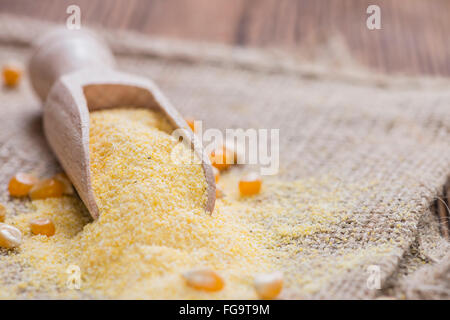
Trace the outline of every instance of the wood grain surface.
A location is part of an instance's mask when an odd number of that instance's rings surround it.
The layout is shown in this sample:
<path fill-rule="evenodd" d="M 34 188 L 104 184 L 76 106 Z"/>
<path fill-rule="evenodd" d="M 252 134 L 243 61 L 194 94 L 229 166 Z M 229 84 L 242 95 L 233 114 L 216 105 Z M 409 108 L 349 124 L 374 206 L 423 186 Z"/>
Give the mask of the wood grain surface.
<path fill-rule="evenodd" d="M 273 47 L 295 50 L 301 47 L 313 48 L 329 36 L 339 35 L 346 42 L 352 55 L 362 63 L 378 71 L 411 74 L 426 74 L 450 76 L 450 1 L 444 0 L 283 0 L 32 0 L 0 0 L 0 11 L 64 23 L 68 16 L 66 9 L 69 4 L 76 4 L 80 6 L 82 23 L 99 25 L 103 27 L 134 30 L 150 35 L 223 43 L 246 46 Z M 369 4 L 380 5 L 382 30 L 369 30 L 366 26 L 367 15 L 366 10 Z"/>

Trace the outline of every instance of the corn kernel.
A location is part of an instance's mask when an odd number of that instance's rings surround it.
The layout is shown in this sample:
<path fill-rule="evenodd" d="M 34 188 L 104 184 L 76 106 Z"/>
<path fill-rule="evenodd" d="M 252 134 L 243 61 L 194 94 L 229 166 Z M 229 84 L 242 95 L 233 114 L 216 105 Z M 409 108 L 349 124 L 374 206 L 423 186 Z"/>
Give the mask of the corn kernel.
<path fill-rule="evenodd" d="M 53 179 L 44 179 L 35 184 L 31 189 L 29 193 L 31 200 L 44 199 L 54 197 L 62 197 L 64 190 L 64 186 L 59 180 Z"/>
<path fill-rule="evenodd" d="M 5 65 L 3 68 L 3 80 L 5 85 L 9 87 L 14 87 L 18 85 L 20 81 L 22 73 L 22 71 L 20 67 L 13 65 Z"/>
<path fill-rule="evenodd" d="M 4 205 L 0 204 L 0 222 L 4 222 L 6 215 L 6 209 Z"/>
<path fill-rule="evenodd" d="M 22 240 L 22 233 L 16 228 L 10 225 L 4 223 L 0 223 L 0 247 L 2 247 L 7 249 L 11 249 L 17 247 L 21 244 Z"/>
<path fill-rule="evenodd" d="M 283 285 L 283 277 L 282 273 L 278 272 L 273 272 L 275 273 L 260 275 L 255 278 L 254 283 L 255 290 L 258 296 L 262 299 L 275 299 L 280 293 L 282 289 Z"/>
<path fill-rule="evenodd" d="M 220 275 L 218 275 L 215 271 L 208 269 L 197 269 L 186 272 L 182 275 L 185 280 L 187 285 L 198 290 L 213 291 L 217 291 L 221 290 L 224 286 L 224 282 Z"/>
<path fill-rule="evenodd" d="M 193 119 L 191 118 L 186 118 L 185 120 L 190 128 L 191 128 L 192 131 L 195 132 L 195 127 L 194 123 L 195 123 Z"/>
<path fill-rule="evenodd" d="M 54 235 L 55 233 L 55 228 L 54 223 L 49 219 L 45 218 L 42 218 L 38 219 L 34 219 L 30 221 L 30 227 L 33 234 L 38 235 L 45 235 L 49 237 Z"/>
<path fill-rule="evenodd" d="M 220 173 L 218 169 L 217 168 L 213 166 L 212 169 L 213 167 L 214 178 L 215 176 L 215 182 L 218 183 L 220 177 Z"/>
<path fill-rule="evenodd" d="M 38 180 L 35 176 L 25 173 L 18 173 L 10 180 L 8 188 L 10 196 L 19 197 L 26 196 L 33 186 L 34 185 L 38 182 Z"/>
<path fill-rule="evenodd" d="M 217 186 L 216 187 L 216 198 L 218 199 L 223 198 L 224 194 L 222 190 L 222 189 Z"/>
<path fill-rule="evenodd" d="M 253 172 L 244 176 L 239 182 L 239 188 L 241 195 L 247 196 L 250 195 L 254 195 L 259 193 L 261 189 L 262 182 L 261 178 L 258 173 L 254 172 Z"/>
<path fill-rule="evenodd" d="M 229 168 L 231 164 L 235 164 L 235 153 L 233 152 L 229 149 L 224 146 L 217 148 L 211 152 L 210 157 L 211 162 L 213 166 L 217 168 L 219 170 L 224 170 Z"/>
<path fill-rule="evenodd" d="M 53 178 L 59 181 L 63 184 L 63 194 L 68 195 L 72 195 L 74 194 L 74 190 L 72 184 L 65 173 L 57 173 Z"/>

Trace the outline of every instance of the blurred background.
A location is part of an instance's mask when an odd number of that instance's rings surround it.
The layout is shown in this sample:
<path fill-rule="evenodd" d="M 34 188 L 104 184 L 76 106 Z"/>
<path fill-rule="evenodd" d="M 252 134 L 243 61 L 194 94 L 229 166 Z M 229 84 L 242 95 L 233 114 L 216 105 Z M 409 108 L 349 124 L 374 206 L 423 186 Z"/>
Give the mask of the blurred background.
<path fill-rule="evenodd" d="M 0 12 L 28 16 L 38 19 L 64 23 L 67 18 L 66 7 L 74 3 L 81 8 L 81 24 L 93 25 L 109 28 L 134 30 L 148 35 L 243 46 L 250 46 L 274 48 L 291 51 L 307 48 L 313 50 L 328 38 L 338 36 L 347 46 L 350 53 L 362 64 L 381 72 L 409 74 L 421 74 L 450 76 L 450 0 L 411 0 L 405 1 L 389 0 L 206 0 L 28 0 L 0 0 Z M 369 30 L 366 25 L 368 5 L 378 5 L 381 9 L 381 30 Z"/>

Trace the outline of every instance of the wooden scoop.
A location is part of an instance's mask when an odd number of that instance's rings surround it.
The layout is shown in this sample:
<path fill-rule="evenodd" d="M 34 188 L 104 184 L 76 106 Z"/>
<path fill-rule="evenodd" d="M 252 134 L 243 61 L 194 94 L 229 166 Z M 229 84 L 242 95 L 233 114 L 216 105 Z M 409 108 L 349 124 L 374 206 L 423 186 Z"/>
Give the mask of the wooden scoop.
<path fill-rule="evenodd" d="M 99 218 L 99 210 L 95 200 L 91 182 L 89 148 L 89 111 L 127 106 L 145 108 L 162 112 L 167 118 L 174 128 L 183 128 L 184 138 L 201 160 L 207 184 L 207 199 L 205 208 L 209 213 L 213 212 L 215 201 L 215 180 L 209 157 L 202 151 L 200 143 L 181 116 L 151 80 L 113 70 L 114 59 L 109 49 L 89 32 L 76 30 L 56 29 L 37 41 L 35 51 L 30 60 L 29 69 L 32 84 L 36 92 L 44 103 L 43 114 L 44 132 L 50 145 L 90 213 L 94 219 Z"/>

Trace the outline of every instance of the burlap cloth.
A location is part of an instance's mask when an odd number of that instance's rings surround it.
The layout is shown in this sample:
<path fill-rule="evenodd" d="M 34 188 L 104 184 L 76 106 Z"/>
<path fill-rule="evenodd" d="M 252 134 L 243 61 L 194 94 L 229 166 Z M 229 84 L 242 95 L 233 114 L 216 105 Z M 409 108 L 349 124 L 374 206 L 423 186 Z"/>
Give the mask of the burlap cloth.
<path fill-rule="evenodd" d="M 332 175 L 345 186 L 355 184 L 369 186 L 357 194 L 344 190 L 344 208 L 354 218 L 336 226 L 332 236 L 336 240 L 334 245 L 311 243 L 327 260 L 350 251 L 359 251 L 390 243 L 389 250 L 380 255 L 361 254 L 355 267 L 325 283 L 313 294 L 292 296 L 311 298 L 371 298 L 387 295 L 410 298 L 450 298 L 450 245 L 441 237 L 436 216 L 431 208 L 441 193 L 450 173 L 450 82 L 445 79 L 425 79 L 374 75 L 356 67 L 336 42 L 328 42 L 322 50 L 296 55 L 283 54 L 279 52 L 229 48 L 225 46 L 198 44 L 146 38 L 135 34 L 99 30 L 114 50 L 120 69 L 153 78 L 181 113 L 203 120 L 206 127 L 227 128 L 280 128 L 281 177 L 287 179 Z M 0 201 L 5 202 L 14 210 L 21 210 L 23 202 L 9 199 L 6 188 L 10 176 L 17 171 L 34 171 L 41 175 L 57 171 L 58 165 L 48 148 L 42 135 L 39 104 L 26 77 L 18 90 L 0 89 Z M 52 25 L 27 19 L 0 14 L 0 64 L 13 60 L 25 63 L 30 53 L 30 42 Z M 374 290 L 367 287 L 369 265 L 378 265 L 381 271 L 381 290 Z M 8 270 L 3 264 L 2 277 L 20 278 L 20 272 Z"/>

